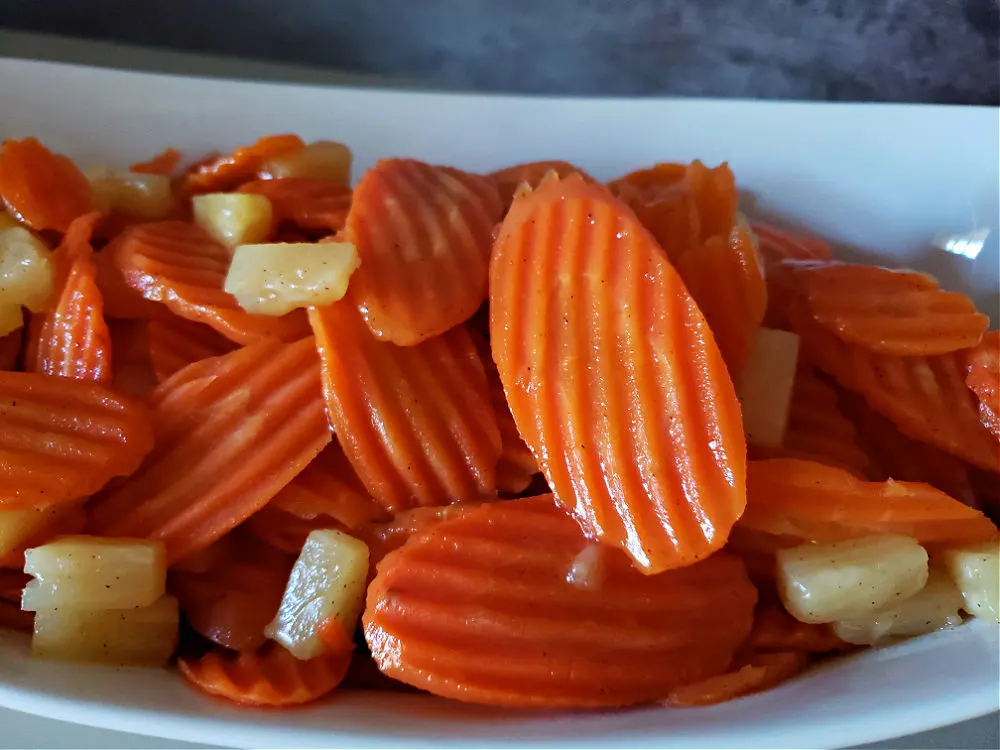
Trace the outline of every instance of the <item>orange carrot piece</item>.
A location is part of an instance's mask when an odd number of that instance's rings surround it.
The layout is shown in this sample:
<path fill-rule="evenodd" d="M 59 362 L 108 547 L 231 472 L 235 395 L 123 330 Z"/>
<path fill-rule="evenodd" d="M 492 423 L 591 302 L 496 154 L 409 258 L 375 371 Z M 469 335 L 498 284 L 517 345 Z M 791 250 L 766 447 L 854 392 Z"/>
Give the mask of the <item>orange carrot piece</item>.
<path fill-rule="evenodd" d="M 33 229 L 65 232 L 74 219 L 92 210 L 92 196 L 89 182 L 70 159 L 52 153 L 34 137 L 21 140 L 6 140 L 0 148 L 0 198 L 14 216 Z"/>
<path fill-rule="evenodd" d="M 966 354 L 966 384 L 978 399 L 980 420 L 1000 441 L 1000 331 L 993 330 L 985 334 L 980 344 L 974 349 Z"/>
<path fill-rule="evenodd" d="M 366 172 L 355 189 L 344 238 L 355 244 L 362 264 L 352 277 L 348 297 L 362 312 L 366 322 L 377 338 L 401 345 L 414 345 L 453 328 L 473 315 L 487 296 L 488 268 L 493 228 L 501 218 L 502 206 L 495 186 L 488 179 L 446 167 L 433 166 L 412 160 L 383 160 Z"/>
<path fill-rule="evenodd" d="M 47 506 L 85 497 L 97 491 L 112 477 L 131 474 L 153 446 L 153 438 L 148 411 L 140 404 L 93 382 L 28 373 L 0 372 L 0 485 L 0 508 L 12 510 Z"/>
<path fill-rule="evenodd" d="M 386 509 L 393 512 L 417 505 L 437 505 L 496 496 L 495 467 L 501 450 L 500 437 L 489 396 L 483 366 L 468 331 L 461 326 L 414 346 L 403 347 L 376 340 L 354 309 L 341 303 L 309 310 L 323 366 L 324 387 L 330 419 L 346 455 L 371 496 Z"/>
<path fill-rule="evenodd" d="M 135 227 L 122 236 L 112 256 L 127 284 L 147 299 L 164 303 L 169 310 L 183 318 L 208 325 L 236 343 L 245 344 L 271 337 L 287 341 L 295 341 L 308 334 L 308 325 L 303 312 L 298 310 L 281 317 L 271 317 L 249 314 L 240 307 L 233 296 L 222 289 L 230 263 L 230 252 L 196 225 L 178 221 L 164 221 L 144 224 Z"/>
<path fill-rule="evenodd" d="M 5 601 L 0 601 L 0 628 L 4 628 L 27 633 L 33 632 L 34 628 L 34 612 L 26 612 L 21 610 L 20 603 L 13 603 Z"/>
<path fill-rule="evenodd" d="M 101 535 L 161 539 L 166 544 L 168 561 L 176 561 L 208 546 L 265 505 L 321 451 L 331 437 L 324 410 L 319 363 L 312 338 L 289 344 L 269 339 L 222 356 L 194 363 L 161 384 L 151 396 L 158 443 L 142 467 L 125 482 L 95 499 L 90 508 L 90 530 Z"/>
<path fill-rule="evenodd" d="M 23 336 L 23 329 L 19 329 L 0 338 L 0 371 L 7 371 L 16 369 L 21 352 Z"/>
<path fill-rule="evenodd" d="M 820 654 L 845 650 L 851 647 L 834 633 L 830 625 L 802 623 L 794 618 L 777 602 L 760 603 L 755 612 L 753 628 L 744 646 L 755 652 L 777 652 L 790 651 Z"/>
<path fill-rule="evenodd" d="M 181 160 L 182 156 L 181 152 L 175 148 L 170 147 L 148 160 L 132 164 L 129 168 L 131 172 L 136 173 L 153 174 L 157 175 L 170 176 L 175 172 Z"/>
<path fill-rule="evenodd" d="M 492 705 L 577 708 L 639 704 L 665 698 L 676 687 L 723 672 L 751 628 L 756 592 L 738 559 L 722 552 L 694 565 L 651 576 L 640 574 L 621 551 L 605 547 L 594 550 L 574 519 L 549 496 L 481 504 L 429 528 L 383 559 L 369 588 L 363 622 L 367 641 L 378 666 L 389 676 L 444 697 Z M 585 558 L 594 564 L 588 571 L 581 570 Z"/>
<path fill-rule="evenodd" d="M 90 236 L 101 214 L 92 212 L 74 219 L 56 251 L 57 276 L 54 308 L 50 311 L 33 315 L 29 326 L 24 367 L 28 371 L 107 383 L 112 379 L 112 357 L 110 333 L 103 314 L 103 299 L 97 285 Z"/>
<path fill-rule="evenodd" d="M 541 181 L 549 172 L 554 172 L 559 178 L 565 178 L 572 174 L 578 174 L 588 182 L 597 182 L 583 170 L 567 162 L 558 161 L 542 161 L 518 164 L 494 172 L 488 175 L 496 186 L 505 210 L 511 205 L 516 191 L 522 184 L 526 184 L 533 189 L 537 187 Z"/>
<path fill-rule="evenodd" d="M 729 672 L 676 688 L 663 703 L 671 706 L 690 707 L 717 704 L 773 688 L 801 673 L 809 663 L 809 655 L 799 651 L 781 651 L 753 654 L 738 660 Z"/>
<path fill-rule="evenodd" d="M 389 521 L 373 523 L 364 529 L 360 535 L 369 548 L 370 567 L 374 568 L 386 555 L 402 546 L 410 538 L 447 519 L 454 518 L 472 508 L 477 507 L 478 503 L 461 503 L 456 505 L 431 507 L 418 507 L 403 511 L 397 514 Z"/>
<path fill-rule="evenodd" d="M 776 554 L 778 550 L 797 546 L 802 543 L 801 538 L 782 534 L 773 534 L 746 527 L 738 523 L 731 531 L 725 547 L 726 550 L 735 554 L 743 560 L 751 579 L 761 591 L 772 588 L 776 577 Z"/>
<path fill-rule="evenodd" d="M 304 519 L 280 509 L 269 503 L 246 520 L 240 528 L 268 545 L 288 554 L 296 555 L 300 553 L 309 534 L 318 529 L 334 529 L 346 532 L 348 531 L 342 524 L 327 516 L 317 516 L 311 519 Z"/>
<path fill-rule="evenodd" d="M 274 219 L 277 223 L 288 222 L 303 230 L 323 230 L 333 234 L 344 228 L 351 203 L 352 193 L 351 189 L 331 180 L 308 178 L 282 178 L 251 181 L 240 186 L 239 192 L 259 194 L 267 197 L 271 202 Z"/>
<path fill-rule="evenodd" d="M 163 306 L 153 301 L 144 298 L 141 293 L 128 285 L 121 270 L 116 263 L 115 257 L 123 244 L 129 241 L 129 232 L 125 231 L 94 255 L 93 261 L 95 266 L 96 282 L 101 293 L 104 305 L 104 314 L 107 319 L 140 320 L 156 318 L 164 312 Z"/>
<path fill-rule="evenodd" d="M 112 345 L 112 387 L 117 391 L 133 397 L 145 398 L 153 389 L 158 381 L 149 356 L 149 345 L 147 335 L 147 320 L 110 320 L 108 324 Z"/>
<path fill-rule="evenodd" d="M 198 193 L 226 191 L 234 189 L 240 184 L 254 178 L 261 167 L 268 159 L 299 150 L 306 144 L 297 136 L 289 134 L 264 136 L 251 145 L 238 147 L 229 155 L 208 159 L 192 167 L 186 175 L 185 187 L 188 192 Z"/>
<path fill-rule="evenodd" d="M 158 381 L 163 381 L 181 369 L 200 360 L 223 355 L 234 350 L 236 346 L 229 340 L 209 326 L 174 316 L 164 316 L 160 319 L 149 321 L 146 328 L 150 362 Z"/>
<path fill-rule="evenodd" d="M 330 653 L 308 660 L 300 660 L 277 644 L 269 643 L 256 652 L 237 654 L 211 651 L 196 659 L 181 657 L 178 661 L 178 668 L 182 676 L 201 691 L 242 705 L 278 707 L 298 705 L 312 702 L 331 692 L 342 682 L 351 661 L 351 653 Z"/>
<path fill-rule="evenodd" d="M 747 473 L 748 500 L 745 512 L 739 523 L 739 527 L 774 534 L 784 534 L 821 542 L 878 533 L 893 533 L 912 537 L 923 543 L 981 541 L 997 535 L 997 528 L 980 512 L 926 484 L 891 480 L 884 482 L 866 482 L 839 468 L 797 459 L 773 459 L 749 462 Z"/>
<path fill-rule="evenodd" d="M 693 563 L 720 548 L 745 505 L 744 470 L 746 449 L 739 405 L 726 367 L 705 320 L 666 257 L 635 217 L 602 188 L 571 178 L 561 183 L 552 183 L 515 202 L 502 225 L 491 263 L 491 346 L 515 422 L 559 501 L 573 510 L 586 531 L 607 544 L 624 548 L 647 574 Z"/>
<path fill-rule="evenodd" d="M 832 251 L 826 243 L 815 237 L 794 234 L 765 223 L 755 222 L 750 226 L 758 239 L 758 248 L 763 259 L 768 266 L 787 260 L 800 261 L 828 261 L 833 259 Z"/>

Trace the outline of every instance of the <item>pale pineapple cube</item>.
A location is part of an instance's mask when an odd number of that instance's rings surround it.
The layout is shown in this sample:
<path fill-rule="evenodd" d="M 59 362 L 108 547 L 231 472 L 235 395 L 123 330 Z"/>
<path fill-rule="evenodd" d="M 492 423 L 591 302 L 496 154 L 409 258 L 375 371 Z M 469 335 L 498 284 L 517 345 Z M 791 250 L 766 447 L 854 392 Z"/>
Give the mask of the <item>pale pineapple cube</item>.
<path fill-rule="evenodd" d="M 349 639 L 353 634 L 363 607 L 369 564 L 369 550 L 364 542 L 336 530 L 318 530 L 310 533 L 294 566 L 279 609 L 274 619 L 264 630 L 267 637 L 279 643 L 300 659 L 310 659 L 323 653 L 326 648 L 319 629 L 328 618 L 333 618 L 342 626 Z"/>
<path fill-rule="evenodd" d="M 862 617 L 902 602 L 922 589 L 928 578 L 928 554 L 913 538 L 891 535 L 878 535 L 828 544 L 806 544 L 778 551 L 776 558 L 777 581 L 781 600 L 788 612 L 800 621 L 808 623 L 823 623 Z"/>
<path fill-rule="evenodd" d="M 931 569 L 925 586 L 919 592 L 899 603 L 863 617 L 833 622 L 833 631 L 846 642 L 858 645 L 879 645 L 903 638 L 918 636 L 961 624 L 962 618 L 959 611 L 963 606 L 963 598 L 950 576 L 944 571 Z"/>
<path fill-rule="evenodd" d="M 273 178 L 308 178 L 327 179 L 346 186 L 350 185 L 350 178 L 352 155 L 350 150 L 345 144 L 329 141 L 316 141 L 296 151 L 272 158 L 265 163 L 261 170 L 262 176 Z"/>
<path fill-rule="evenodd" d="M 761 328 L 758 332 L 748 360 L 739 381 L 738 394 L 742 408 L 744 429 L 749 444 L 763 447 L 774 448 L 782 446 L 786 429 L 796 374 L 799 345 L 799 338 L 796 334 L 774 329 Z"/>
<path fill-rule="evenodd" d="M 942 554 L 943 561 L 964 599 L 963 609 L 971 615 L 1000 622 L 1000 542 L 995 540 L 945 550 Z"/>
<path fill-rule="evenodd" d="M 171 596 L 164 596 L 147 606 L 127 609 L 77 609 L 65 607 L 44 608 L 36 612 L 31 649 L 34 656 L 56 659 L 97 662 L 104 664 L 162 666 L 169 660 L 176 648 L 179 630 L 179 610 L 177 600 Z"/>
<path fill-rule="evenodd" d="M 124 609 L 148 606 L 164 595 L 166 580 L 166 558 L 163 542 L 139 539 L 105 538 L 82 536 L 66 536 L 47 544 L 26 551 L 24 571 L 35 577 L 25 588 L 22 598 L 22 609 L 28 611 L 53 608 L 98 609 Z"/>
<path fill-rule="evenodd" d="M 8 306 L 23 305 L 33 312 L 40 312 L 51 298 L 54 284 L 54 264 L 51 251 L 44 241 L 28 229 L 19 226 L 0 230 L 0 305 Z"/>
<path fill-rule="evenodd" d="M 5 336 L 23 327 L 24 323 L 24 317 L 22 308 L 20 304 L 0 304 L 0 337 Z"/>
<path fill-rule="evenodd" d="M 0 510 L 0 559 L 8 555 L 30 540 L 33 534 L 48 522 L 56 518 L 67 510 L 65 505 L 57 505 L 42 509 L 6 510 Z"/>
<path fill-rule="evenodd" d="M 86 171 L 86 175 L 90 183 L 95 207 L 105 213 L 114 210 L 127 215 L 150 220 L 161 219 L 169 214 L 175 203 L 170 178 L 164 175 L 139 173 L 95 168 Z"/>
<path fill-rule="evenodd" d="M 326 305 L 342 299 L 347 290 L 350 277 L 361 263 L 356 248 L 352 243 L 332 242 L 314 243 L 283 243 L 244 245 L 236 248 L 224 286 L 224 290 L 235 296 L 241 307 L 251 313 L 272 316 L 284 315 L 295 308 Z"/>
<path fill-rule="evenodd" d="M 192 202 L 195 222 L 220 243 L 231 249 L 240 245 L 263 242 L 269 237 L 272 230 L 273 212 L 270 200 L 264 195 L 248 193 L 209 193 L 193 197 Z"/>

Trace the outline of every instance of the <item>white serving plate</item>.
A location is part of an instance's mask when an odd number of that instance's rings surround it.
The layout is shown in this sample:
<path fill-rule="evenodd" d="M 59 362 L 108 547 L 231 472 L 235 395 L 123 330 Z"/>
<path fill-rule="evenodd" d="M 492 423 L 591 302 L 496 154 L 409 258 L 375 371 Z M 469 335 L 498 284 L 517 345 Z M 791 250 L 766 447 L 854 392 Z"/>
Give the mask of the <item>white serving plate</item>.
<path fill-rule="evenodd" d="M 528 98 L 303 86 L 175 77 L 0 58 L 0 138 L 33 135 L 84 164 L 127 164 L 174 144 L 192 155 L 244 143 L 266 133 L 292 131 L 307 139 L 336 138 L 352 145 L 358 174 L 381 156 L 406 155 L 481 171 L 533 159 L 566 159 L 604 179 L 661 160 L 729 161 L 757 211 L 806 226 L 866 257 L 932 271 L 949 287 L 969 291 L 997 323 L 1000 205 L 1000 120 L 996 109 L 876 105 L 839 105 L 729 101 Z M 0 634 L 0 705 L 68 721 L 179 740 L 230 746 L 459 747 L 464 746 L 841 747 L 922 731 L 990 713 L 1000 705 L 1000 645 L 997 627 L 976 621 L 967 626 L 833 662 L 773 691 L 715 707 L 682 710 L 659 708 L 568 714 L 521 712 L 462 705 L 427 696 L 344 692 L 320 706 L 285 712 L 236 709 L 202 697 L 164 670 L 110 669 L 27 659 L 25 637 Z M 991 232 L 975 260 L 935 249 L 935 237 Z"/>

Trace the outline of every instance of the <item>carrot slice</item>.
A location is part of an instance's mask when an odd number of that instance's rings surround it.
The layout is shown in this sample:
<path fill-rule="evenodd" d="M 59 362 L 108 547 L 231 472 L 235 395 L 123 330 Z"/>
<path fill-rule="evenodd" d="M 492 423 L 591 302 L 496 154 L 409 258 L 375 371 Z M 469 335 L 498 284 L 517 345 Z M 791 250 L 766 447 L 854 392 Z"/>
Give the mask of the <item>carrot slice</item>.
<path fill-rule="evenodd" d="M 281 317 L 271 317 L 249 314 L 240 307 L 233 296 L 222 290 L 230 262 L 230 252 L 196 225 L 178 221 L 149 222 L 135 227 L 122 236 L 114 251 L 113 258 L 128 285 L 147 299 L 164 303 L 170 311 L 183 318 L 208 325 L 236 343 L 245 344 L 271 337 L 294 342 L 308 334 L 308 325 L 303 312 L 298 310 Z"/>
<path fill-rule="evenodd" d="M 333 234 L 344 228 L 351 204 L 352 192 L 349 188 L 331 180 L 308 178 L 282 178 L 252 181 L 241 185 L 238 191 L 263 195 L 271 201 L 275 222 L 288 222 L 303 230 L 323 230 Z"/>
<path fill-rule="evenodd" d="M 153 438 L 148 411 L 140 404 L 93 382 L 28 373 L 0 372 L 0 484 L 0 509 L 19 509 L 46 506 L 88 496 L 98 490 L 112 477 L 129 474 L 135 470 L 152 447 Z"/>
<path fill-rule="evenodd" d="M 142 467 L 121 485 L 95 499 L 90 509 L 90 531 L 104 535 L 160 539 L 166 544 L 168 561 L 176 561 L 211 544 L 265 505 L 317 455 L 331 438 L 324 410 L 318 358 L 311 337 L 289 345 L 271 339 L 187 367 L 162 383 L 152 395 L 158 443 Z"/>
<path fill-rule="evenodd" d="M 755 612 L 753 628 L 744 646 L 755 652 L 790 651 L 820 654 L 848 649 L 850 646 L 834 633 L 829 624 L 811 624 L 800 622 L 793 617 L 777 602 L 760 603 Z"/>
<path fill-rule="evenodd" d="M 548 496 L 481 504 L 414 537 L 382 561 L 368 591 L 364 623 L 366 639 L 379 666 L 389 676 L 447 698 L 504 706 L 567 707 L 623 706 L 663 699 L 676 687 L 722 672 L 751 628 L 756 593 L 738 559 L 722 552 L 694 565 L 651 576 L 641 574 L 618 549 L 593 547 L 572 517 Z"/>
<path fill-rule="evenodd" d="M 309 660 L 300 660 L 277 644 L 269 643 L 256 652 L 237 654 L 211 651 L 196 659 L 181 657 L 178 661 L 178 668 L 182 676 L 201 691 L 244 705 L 277 707 L 298 705 L 314 701 L 333 691 L 343 680 L 351 660 L 351 653 L 328 653 Z"/>
<path fill-rule="evenodd" d="M 739 405 L 725 364 L 703 317 L 666 257 L 635 217 L 602 188 L 571 178 L 561 183 L 552 183 L 515 202 L 502 225 L 491 263 L 491 346 L 515 422 L 558 499 L 575 512 L 584 529 L 602 541 L 626 550 L 642 570 L 652 573 L 692 563 L 719 549 L 745 504 L 744 471 L 746 449 Z"/>
<path fill-rule="evenodd" d="M 92 196 L 89 182 L 70 159 L 52 153 L 34 137 L 21 140 L 6 140 L 0 148 L 0 198 L 14 216 L 33 229 L 65 232 L 74 219 L 92 210 Z"/>
<path fill-rule="evenodd" d="M 418 507 L 403 511 L 397 514 L 389 521 L 372 524 L 362 531 L 361 536 L 369 548 L 370 565 L 374 568 L 386 555 L 399 548 L 410 538 L 425 531 L 441 521 L 456 517 L 472 508 L 477 507 L 477 503 L 461 503 L 456 505 L 432 507 Z"/>
<path fill-rule="evenodd" d="M 23 336 L 23 329 L 19 329 L 0 338 L 0 371 L 16 370 L 21 351 Z"/>
<path fill-rule="evenodd" d="M 871 407 L 888 418 L 907 436 L 928 443 L 984 469 L 996 471 L 1000 468 L 1000 453 L 996 440 L 980 422 L 974 397 L 965 384 L 961 352 L 933 357 L 897 357 L 877 354 L 844 342 L 817 324 L 799 302 L 791 307 L 792 328 L 801 336 L 802 350 L 820 369 L 829 374 L 842 386 L 863 396 Z"/>
<path fill-rule="evenodd" d="M 305 144 L 298 136 L 289 134 L 263 136 L 253 144 L 236 148 L 230 155 L 208 159 L 192 167 L 186 176 L 185 187 L 188 192 L 216 192 L 234 189 L 240 184 L 255 177 L 262 165 L 269 159 L 301 149 Z"/>
<path fill-rule="evenodd" d="M 559 178 L 565 178 L 572 174 L 578 174 L 588 182 L 597 182 L 583 170 L 566 161 L 540 161 L 514 165 L 491 173 L 489 177 L 497 187 L 505 211 L 511 205 L 516 191 L 522 184 L 526 184 L 532 189 L 537 187 L 541 181 L 549 172 L 554 172 Z"/>
<path fill-rule="evenodd" d="M 1000 441 L 1000 331 L 993 330 L 984 335 L 980 344 L 974 349 L 966 354 L 966 383 L 978 399 L 980 420 Z"/>
<path fill-rule="evenodd" d="M 765 223 L 755 222 L 751 225 L 752 230 L 758 239 L 758 247 L 762 257 L 768 266 L 786 260 L 823 261 L 833 260 L 833 255 L 831 249 L 826 243 L 815 237 L 794 234 Z"/>
<path fill-rule="evenodd" d="M 138 173 L 152 174 L 170 176 L 175 172 L 181 160 L 182 156 L 181 152 L 175 148 L 170 147 L 148 160 L 132 164 L 129 168 L 131 172 Z"/>
<path fill-rule="evenodd" d="M 74 219 L 56 251 L 57 275 L 55 306 L 51 311 L 33 315 L 30 322 L 25 358 L 25 370 L 33 372 L 108 383 L 112 376 L 111 336 L 103 314 L 103 298 L 97 285 L 90 236 L 101 214 L 92 212 Z"/>
<path fill-rule="evenodd" d="M 145 398 L 153 389 L 158 381 L 149 356 L 149 347 L 147 335 L 147 320 L 110 320 L 108 324 L 112 345 L 112 387 L 117 391 L 133 397 Z"/>
<path fill-rule="evenodd" d="M 984 515 L 926 484 L 891 480 L 884 482 L 865 482 L 842 469 L 799 459 L 774 459 L 749 462 L 747 473 L 748 503 L 739 526 L 772 534 L 787 534 L 813 541 L 829 541 L 875 533 L 893 533 L 912 537 L 921 542 L 962 542 L 988 539 L 997 534 L 997 528 Z"/>
<path fill-rule="evenodd" d="M 729 672 L 677 688 L 664 701 L 667 705 L 687 707 L 711 705 L 721 703 L 751 694 L 771 689 L 801 673 L 809 663 L 809 655 L 799 651 L 781 651 L 752 654 L 737 661 Z"/>
<path fill-rule="evenodd" d="M 414 346 L 404 347 L 376 340 L 353 307 L 337 304 L 309 311 L 323 365 L 324 386 L 330 421 L 351 464 L 373 498 L 387 510 L 396 511 L 417 505 L 437 505 L 496 496 L 495 469 L 502 445 L 489 395 L 483 366 L 468 331 L 461 326 Z"/>
<path fill-rule="evenodd" d="M 931 277 L 911 271 L 897 271 L 870 265 L 839 264 L 800 269 L 795 273 L 795 280 L 815 320 L 843 340 L 879 354 L 903 356 L 936 356 L 975 346 L 979 343 L 988 325 L 988 317 L 976 311 L 973 301 L 963 294 L 943 291 Z"/>
<path fill-rule="evenodd" d="M 200 360 L 222 355 L 234 350 L 236 346 L 229 340 L 209 326 L 174 316 L 165 316 L 161 319 L 149 321 L 146 328 L 150 362 L 158 380 L 163 381 L 181 369 Z"/>
<path fill-rule="evenodd" d="M 502 206 L 495 186 L 488 179 L 446 167 L 438 167 L 411 160 L 383 160 L 365 174 L 355 189 L 345 232 L 346 240 L 355 244 L 362 264 L 352 277 L 348 296 L 364 315 L 365 321 L 376 337 L 401 345 L 413 345 L 449 330 L 472 316 L 486 298 L 492 230 L 501 217 Z"/>
<path fill-rule="evenodd" d="M 106 318 L 127 320 L 138 319 L 152 319 L 164 313 L 163 306 L 153 301 L 144 298 L 141 293 L 129 286 L 121 270 L 114 259 L 123 243 L 130 241 L 128 230 L 118 236 L 93 256 L 97 285 L 100 290 L 104 304 L 104 313 Z"/>

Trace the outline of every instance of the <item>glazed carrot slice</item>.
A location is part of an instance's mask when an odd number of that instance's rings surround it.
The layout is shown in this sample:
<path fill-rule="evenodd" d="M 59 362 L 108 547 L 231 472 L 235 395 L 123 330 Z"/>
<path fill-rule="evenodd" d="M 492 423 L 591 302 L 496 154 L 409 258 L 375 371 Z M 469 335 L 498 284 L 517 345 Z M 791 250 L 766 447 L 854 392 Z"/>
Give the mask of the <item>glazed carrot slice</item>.
<path fill-rule="evenodd" d="M 752 654 L 737 661 L 729 672 L 674 689 L 664 702 L 668 705 L 686 707 L 711 705 L 721 703 L 751 694 L 771 689 L 801 673 L 809 663 L 809 655 L 799 651 L 779 651 Z"/>
<path fill-rule="evenodd" d="M 515 422 L 559 501 L 573 510 L 586 530 L 603 542 L 625 549 L 642 570 L 652 573 L 692 563 L 719 549 L 745 504 L 744 475 L 745 443 L 740 411 L 731 380 L 708 325 L 664 254 L 632 214 L 602 188 L 573 178 L 546 186 L 515 202 L 502 225 L 491 263 L 491 346 Z"/>
<path fill-rule="evenodd" d="M 766 264 L 770 265 L 787 260 L 816 261 L 828 261 L 833 259 L 832 251 L 826 243 L 815 237 L 794 234 L 765 223 L 755 222 L 751 225 L 752 230 L 758 239 L 758 246 L 760 253 Z"/>
<path fill-rule="evenodd" d="M 185 187 L 188 192 L 215 192 L 231 190 L 240 184 L 254 178 L 261 167 L 268 159 L 302 149 L 305 144 L 298 136 L 289 134 L 263 136 L 253 144 L 236 148 L 231 154 L 215 158 L 210 158 L 192 167 L 186 176 Z"/>
<path fill-rule="evenodd" d="M 352 277 L 348 294 L 377 338 L 401 345 L 413 345 L 449 330 L 472 316 L 486 298 L 492 232 L 502 213 L 502 203 L 491 180 L 450 168 L 434 166 L 411 160 L 395 159 L 382 161 L 366 172 L 355 189 L 344 237 L 357 246 L 361 265 Z"/>
<path fill-rule="evenodd" d="M 740 527 L 775 534 L 787 534 L 814 541 L 829 541 L 876 533 L 890 533 L 913 537 L 921 542 L 962 542 L 988 539 L 997 534 L 997 528 L 980 512 L 926 484 L 891 480 L 883 482 L 865 482 L 842 469 L 799 459 L 774 459 L 749 462 L 747 473 L 748 500 L 746 510 L 739 523 Z"/>
<path fill-rule="evenodd" d="M 279 179 L 255 180 L 242 185 L 238 191 L 264 195 L 271 201 L 275 222 L 290 222 L 298 228 L 306 230 L 323 230 L 333 234 L 344 228 L 351 204 L 352 190 L 332 180 L 308 178 L 281 178 Z"/>
<path fill-rule="evenodd" d="M 632 567 L 627 556 L 613 548 L 592 546 L 570 514 L 548 496 L 480 504 L 409 539 L 403 546 L 383 559 L 368 590 L 364 621 L 365 636 L 377 665 L 389 676 L 444 697 L 491 705 L 577 708 L 639 704 L 666 698 L 674 688 L 723 672 L 750 630 L 756 593 L 738 559 L 723 552 L 690 566 L 647 577 Z"/>
<path fill-rule="evenodd" d="M 51 505 L 85 497 L 97 491 L 112 477 L 131 474 L 153 446 L 153 438 L 148 410 L 140 404 L 94 382 L 29 373 L 0 372 L 0 485 L 0 508 L 13 510 Z"/>
<path fill-rule="evenodd" d="M 127 230 L 94 255 L 93 260 L 95 267 L 97 285 L 101 293 L 104 304 L 104 314 L 107 319 L 140 320 L 156 318 L 164 312 L 162 304 L 143 298 L 142 294 L 128 285 L 121 270 L 115 262 L 115 258 L 121 246 L 129 241 L 129 234 Z"/>
<path fill-rule="evenodd" d="M 291 555 L 299 555 L 309 534 L 313 531 L 321 529 L 334 529 L 346 532 L 342 524 L 327 516 L 317 516 L 311 519 L 304 519 L 286 512 L 269 504 L 248 518 L 240 528 L 268 545 Z"/>
<path fill-rule="evenodd" d="M 928 443 L 986 470 L 997 471 L 1000 466 L 1000 453 L 996 440 L 980 422 L 974 397 L 965 384 L 963 354 L 955 353 L 932 357 L 897 357 L 877 354 L 844 342 L 817 324 L 801 304 L 794 304 L 791 311 L 792 326 L 801 338 L 802 351 L 822 370 L 835 378 L 840 385 L 863 396 L 871 407 L 892 421 L 902 433 L 914 439 Z"/>
<path fill-rule="evenodd" d="M 174 316 L 164 316 L 159 319 L 147 322 L 146 331 L 150 362 L 158 380 L 163 381 L 181 369 L 200 360 L 222 355 L 234 350 L 236 346 L 229 340 L 209 326 Z"/>
<path fill-rule="evenodd" d="M 175 172 L 181 160 L 182 156 L 181 152 L 175 148 L 170 147 L 150 159 L 146 161 L 133 164 L 129 168 L 131 172 L 169 176 Z"/>
<path fill-rule="evenodd" d="M 113 258 L 128 285 L 147 299 L 164 303 L 171 312 L 183 318 L 208 325 L 233 341 L 244 344 L 271 337 L 294 342 L 308 334 L 308 325 L 303 312 L 298 310 L 281 317 L 269 317 L 249 314 L 240 307 L 233 296 L 224 291 L 223 287 L 230 261 L 230 252 L 196 225 L 178 221 L 164 221 L 143 224 L 135 227 L 122 236 L 114 251 Z"/>
<path fill-rule="evenodd" d="M 309 311 L 323 365 L 323 380 L 330 420 L 346 455 L 371 496 L 386 509 L 393 512 L 418 505 L 439 505 L 459 501 L 496 497 L 495 469 L 500 452 L 500 437 L 488 392 L 484 368 L 468 331 L 461 326 L 414 346 L 402 347 L 376 340 L 353 307 L 337 304 Z"/>
<path fill-rule="evenodd" d="M 972 300 L 962 294 L 941 290 L 934 278 L 911 271 L 896 271 L 871 265 L 839 264 L 799 269 L 795 275 L 795 280 L 815 320 L 843 340 L 879 354 L 906 356 L 934 356 L 976 346 L 988 326 L 988 317 L 976 311 Z"/>
<path fill-rule="evenodd" d="M 91 212 L 74 219 L 56 251 L 57 276 L 54 306 L 51 311 L 33 315 L 29 326 L 24 367 L 28 371 L 107 383 L 112 377 L 111 336 L 103 314 L 103 298 L 97 285 L 90 236 L 101 214 Z"/>
<path fill-rule="evenodd" d="M 314 701 L 333 691 L 343 680 L 351 660 L 351 653 L 330 653 L 308 660 L 299 660 L 277 644 L 269 643 L 256 652 L 236 654 L 212 651 L 196 659 L 181 657 L 178 661 L 178 668 L 182 676 L 201 691 L 242 705 L 279 707 L 298 705 Z"/>
<path fill-rule="evenodd" d="M 834 633 L 829 624 L 812 624 L 800 622 L 793 617 L 777 602 L 759 603 L 755 612 L 753 629 L 744 646 L 754 652 L 778 652 L 789 651 L 819 654 L 849 649 L 851 647 Z"/>
<path fill-rule="evenodd" d="M 526 184 L 531 188 L 536 188 L 544 177 L 550 172 L 554 172 L 559 178 L 565 178 L 572 174 L 579 174 L 588 182 L 597 182 L 583 170 L 567 162 L 557 160 L 532 162 L 514 165 L 491 173 L 489 177 L 497 187 L 502 202 L 505 209 L 509 207 L 513 200 L 515 192 L 522 184 Z"/>
<path fill-rule="evenodd" d="M 1000 441 L 1000 331 L 993 330 L 984 335 L 980 344 L 974 349 L 966 354 L 966 383 L 978 399 L 980 420 Z"/>
<path fill-rule="evenodd" d="M 147 336 L 147 320 L 109 320 L 108 326 L 112 344 L 112 387 L 117 391 L 133 397 L 145 398 L 158 383 L 149 355 L 149 346 Z"/>
<path fill-rule="evenodd" d="M 23 335 L 23 329 L 19 329 L 0 338 L 0 371 L 12 370 L 16 369 L 21 352 Z"/>
<path fill-rule="evenodd" d="M 20 140 L 6 140 L 0 148 L 0 196 L 9 211 L 22 222 L 33 229 L 65 232 L 75 218 L 92 210 L 92 196 L 89 182 L 72 161 L 65 157 L 54 154 L 33 137 Z"/>
<path fill-rule="evenodd" d="M 369 548 L 369 559 L 372 569 L 389 553 L 401 547 L 408 539 L 421 533 L 444 520 L 457 517 L 471 508 L 479 507 L 477 503 L 461 503 L 456 505 L 431 507 L 418 507 L 400 512 L 388 521 L 374 523 L 362 530 L 361 537 Z"/>
<path fill-rule="evenodd" d="M 194 363 L 161 384 L 151 396 L 158 443 L 142 467 L 123 483 L 94 500 L 90 508 L 90 530 L 101 535 L 161 539 L 166 544 L 168 561 L 176 561 L 211 544 L 265 505 L 317 455 L 332 437 L 325 417 L 318 358 L 312 338 L 289 344 L 269 339 L 222 356 Z"/>

